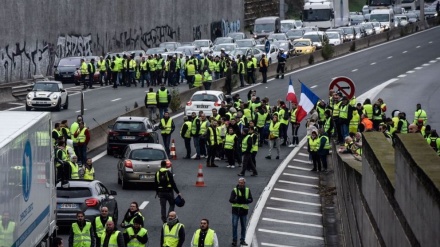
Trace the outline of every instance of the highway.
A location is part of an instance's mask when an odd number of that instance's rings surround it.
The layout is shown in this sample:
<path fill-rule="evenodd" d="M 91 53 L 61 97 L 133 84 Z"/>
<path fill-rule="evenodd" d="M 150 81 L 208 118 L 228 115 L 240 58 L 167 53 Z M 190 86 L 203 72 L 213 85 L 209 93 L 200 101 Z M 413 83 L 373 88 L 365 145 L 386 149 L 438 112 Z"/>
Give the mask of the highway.
<path fill-rule="evenodd" d="M 439 118 L 434 115 L 439 110 L 434 97 L 439 91 L 438 87 L 433 86 L 438 77 L 440 28 L 434 28 L 407 37 L 298 70 L 290 74 L 294 84 L 296 95 L 300 94 L 299 79 L 312 89 L 314 93 L 327 101 L 328 85 L 332 78 L 339 76 L 347 76 L 356 83 L 356 95 L 360 95 L 385 82 L 393 81 L 386 89 L 375 92 L 372 96 L 379 95 L 389 106 L 388 115 L 394 108 L 406 110 L 410 121 L 417 102 L 435 117 L 432 123 L 438 126 Z M 183 118 L 179 117 L 174 120 L 177 127 L 173 135 L 176 141 L 178 160 L 173 161 L 176 182 L 186 201 L 185 207 L 177 209 L 177 213 L 187 232 L 187 240 L 185 245 L 189 245 L 193 233 L 198 228 L 200 219 L 209 218 L 211 227 L 216 231 L 219 238 L 220 246 L 229 246 L 232 240 L 231 228 L 231 207 L 228 201 L 230 192 L 236 186 L 238 169 L 228 169 L 225 162 L 218 161 L 219 168 L 203 168 L 206 187 L 195 187 L 199 162 L 181 159 L 184 155 L 184 145 L 178 134 Z M 132 200 L 145 205 L 142 211 L 149 234 L 151 246 L 158 246 L 161 226 L 159 202 L 151 188 L 135 186 L 128 191 L 122 190 L 116 179 L 116 158 L 109 156 L 103 156 L 94 163 L 97 176 L 107 187 L 118 192 L 117 198 L 119 205 L 119 223 Z M 125 106 L 132 107 L 135 102 L 142 104 L 146 89 L 133 88 L 122 88 L 115 90 L 109 87 L 85 91 L 86 109 L 85 120 L 88 126 L 95 127 L 96 123 L 91 121 L 92 117 L 101 123 L 125 112 Z M 282 147 L 280 160 L 264 160 L 269 147 L 263 146 L 257 156 L 258 178 L 246 176 L 247 184 L 252 191 L 254 202 L 249 210 L 251 214 L 258 199 L 282 160 L 286 158 L 293 149 Z M 283 80 L 270 80 L 268 84 L 260 84 L 253 86 L 259 97 L 270 97 L 272 105 L 278 99 L 285 99 L 288 85 L 289 75 Z M 258 240 L 269 246 L 317 246 L 302 237 L 285 235 L 272 235 L 267 230 Z M 69 110 L 53 114 L 53 122 L 67 118 L 72 122 L 79 109 L 79 94 L 73 94 L 71 98 L 71 105 Z M 278 226 L 286 231 L 291 229 L 274 220 L 266 227 Z M 92 157 L 100 154 L 106 149 L 103 147 L 90 153 Z M 246 98 L 248 88 L 239 91 L 242 99 Z M 303 176 L 315 176 L 317 174 L 303 170 Z M 305 134 L 305 129 L 302 125 L 299 135 L 301 139 Z M 270 217 L 283 220 L 288 217 L 284 215 Z M 294 159 L 307 160 L 296 155 Z M 304 169 L 309 168 L 304 162 Z M 320 237 L 318 231 L 315 236 Z"/>

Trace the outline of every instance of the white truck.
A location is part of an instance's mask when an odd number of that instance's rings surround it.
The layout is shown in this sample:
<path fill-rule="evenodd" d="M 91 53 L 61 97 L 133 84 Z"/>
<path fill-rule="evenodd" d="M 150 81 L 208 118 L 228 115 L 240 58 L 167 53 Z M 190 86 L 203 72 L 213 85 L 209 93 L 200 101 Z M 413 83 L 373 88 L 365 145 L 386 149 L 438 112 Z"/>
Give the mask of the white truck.
<path fill-rule="evenodd" d="M 332 28 L 336 28 L 349 25 L 349 7 L 348 0 L 305 0 L 304 7 L 302 14 L 302 18 L 304 26 L 309 27 L 317 27 L 321 30 Z"/>
<path fill-rule="evenodd" d="M 51 115 L 47 112 L 1 111 L 0 116 L 0 164 L 0 210 L 1 216 L 0 223 L 7 221 L 6 234 L 0 246 L 27 247 L 42 247 L 51 246 L 51 242 L 56 234 L 56 197 L 55 174 L 53 162 L 53 149 L 51 139 Z"/>
<path fill-rule="evenodd" d="M 380 23 L 384 28 L 385 31 L 389 31 L 391 29 L 395 27 L 394 20 L 394 12 L 392 8 L 386 8 L 382 9 L 375 9 L 371 11 L 370 16 L 370 21 L 373 22 L 380 22 Z"/>

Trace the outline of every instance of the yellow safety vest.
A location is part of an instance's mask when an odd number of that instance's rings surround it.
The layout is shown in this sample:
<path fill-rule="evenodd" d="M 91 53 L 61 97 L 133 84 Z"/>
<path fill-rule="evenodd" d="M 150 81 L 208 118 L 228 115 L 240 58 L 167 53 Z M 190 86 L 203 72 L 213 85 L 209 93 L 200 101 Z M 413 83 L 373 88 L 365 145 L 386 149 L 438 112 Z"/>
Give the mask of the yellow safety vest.
<path fill-rule="evenodd" d="M 257 58 L 253 57 L 252 56 L 252 61 L 254 65 L 255 68 L 257 68 Z"/>
<path fill-rule="evenodd" d="M 208 229 L 207 233 L 205 237 L 204 243 L 204 247 L 212 247 L 214 243 L 214 237 L 215 231 L 211 229 Z M 198 229 L 194 234 L 193 240 L 194 238 L 194 240 L 192 244 L 192 247 L 198 247 L 200 232 L 202 230 Z"/>
<path fill-rule="evenodd" d="M 339 111 L 339 118 L 342 119 L 347 119 L 348 117 L 348 103 L 347 105 L 343 105 L 341 106 L 340 104 Z"/>
<path fill-rule="evenodd" d="M 245 152 L 247 148 L 247 141 L 250 136 L 251 135 L 246 135 L 242 140 L 242 152 Z"/>
<path fill-rule="evenodd" d="M 115 231 L 111 234 L 108 244 L 109 247 L 118 247 L 118 243 L 117 240 L 118 234 L 121 232 L 119 231 Z M 106 237 L 106 231 L 104 231 L 101 237 L 101 246 L 103 246 L 104 245 L 104 241 Z"/>
<path fill-rule="evenodd" d="M 165 223 L 163 226 L 163 232 L 164 236 L 163 246 L 166 247 L 177 247 L 179 241 L 179 237 L 178 235 L 181 227 L 184 227 L 184 225 L 180 223 L 177 223 L 172 227 L 171 231 L 168 225 L 168 224 Z"/>
<path fill-rule="evenodd" d="M 147 105 L 157 105 L 157 100 L 156 95 L 157 97 L 156 93 L 152 92 L 148 92 L 150 93 L 147 93 Z"/>
<path fill-rule="evenodd" d="M 308 138 L 310 140 L 308 140 L 310 148 L 310 151 L 318 151 L 320 144 L 320 140 L 319 138 L 313 139 L 312 139 L 310 135 Z"/>
<path fill-rule="evenodd" d="M 246 108 L 247 109 L 243 109 L 243 114 L 246 118 L 251 119 L 253 119 L 252 115 L 252 111 L 251 110 Z"/>
<path fill-rule="evenodd" d="M 210 134 L 210 143 L 211 145 L 215 145 L 221 143 L 220 130 L 217 128 L 215 129 L 217 138 L 217 142 L 215 143 L 214 135 L 214 131 L 212 127 L 209 128 Z"/>
<path fill-rule="evenodd" d="M 106 71 L 106 65 L 105 61 L 98 61 L 97 63 L 99 70 L 103 72 Z"/>
<path fill-rule="evenodd" d="M 279 120 L 280 123 L 288 125 L 286 124 L 288 124 L 288 120 L 286 120 L 283 118 L 285 114 L 285 109 L 281 108 L 278 112 L 278 116 Z"/>
<path fill-rule="evenodd" d="M 58 138 L 61 136 L 62 136 L 62 132 L 57 130 L 58 129 L 53 129 L 52 133 L 53 132 L 56 132 L 58 136 Z M 53 145 L 56 146 L 57 144 L 58 139 L 55 139 L 52 138 Z"/>
<path fill-rule="evenodd" d="M 251 152 L 258 152 L 258 138 L 256 138 L 256 139 L 252 144 Z M 251 135 L 251 139 L 252 138 L 258 134 L 254 133 Z"/>
<path fill-rule="evenodd" d="M 258 117 L 257 121 L 256 126 L 260 128 L 264 127 L 264 125 L 265 125 L 268 113 L 261 114 L 259 111 L 258 114 L 257 112 Z"/>
<path fill-rule="evenodd" d="M 224 149 L 233 149 L 234 147 L 234 143 L 236 136 L 236 134 L 229 135 L 231 134 L 227 133 L 225 137 L 225 142 Z"/>
<path fill-rule="evenodd" d="M 203 121 L 202 123 L 201 121 L 200 128 L 200 135 L 204 135 L 206 133 L 207 129 L 207 121 Z"/>
<path fill-rule="evenodd" d="M 78 122 L 74 122 L 74 124 L 73 122 L 70 128 L 71 137 L 73 142 L 75 143 L 79 142 L 77 140 L 77 138 L 75 138 L 73 134 L 74 134 L 79 127 L 79 123 Z"/>
<path fill-rule="evenodd" d="M 330 142 L 328 136 L 323 135 L 322 137 L 321 135 L 321 141 L 323 137 L 324 138 L 326 142 L 325 141 L 324 149 L 325 149 L 329 150 L 331 146 L 330 147 Z M 319 147 L 318 148 L 319 150 Z"/>
<path fill-rule="evenodd" d="M 196 122 L 198 118 L 195 118 L 192 123 L 191 126 L 191 134 L 193 135 L 200 134 L 200 129 L 198 134 L 197 132 L 196 134 L 197 128 Z"/>
<path fill-rule="evenodd" d="M 371 104 L 367 104 L 363 106 L 363 113 L 370 119 L 372 119 L 373 115 L 373 109 Z"/>
<path fill-rule="evenodd" d="M 101 237 L 105 230 L 105 228 L 101 221 L 100 216 L 97 216 L 95 219 L 96 232 L 97 236 L 97 237 Z M 112 217 L 109 216 L 107 221 L 113 221 Z"/>
<path fill-rule="evenodd" d="M 168 103 L 168 93 L 167 89 L 163 90 L 159 89 L 158 93 L 159 97 L 159 103 Z"/>
<path fill-rule="evenodd" d="M 79 168 L 78 164 L 72 163 L 74 162 L 69 161 L 69 162 L 71 169 L 71 179 L 79 179 Z"/>
<path fill-rule="evenodd" d="M 89 74 L 88 69 L 88 64 L 84 62 L 81 64 L 80 71 L 82 76 L 83 75 L 87 75 Z"/>
<path fill-rule="evenodd" d="M 161 172 L 165 172 L 169 171 L 165 168 L 160 168 L 160 170 L 156 172 L 156 180 L 158 184 L 158 189 L 163 189 L 163 188 L 160 184 L 160 179 L 159 175 Z M 169 182 L 169 178 L 167 174 L 167 179 L 168 183 L 166 187 L 168 188 L 172 188 L 171 184 Z"/>
<path fill-rule="evenodd" d="M 156 68 L 157 70 L 161 70 L 162 68 L 163 58 L 160 58 L 162 59 L 157 60 Z"/>
<path fill-rule="evenodd" d="M 142 71 L 146 71 L 147 70 L 147 66 L 148 62 L 147 61 L 143 61 L 140 63 L 140 67 Z"/>
<path fill-rule="evenodd" d="M 357 110 L 354 110 L 353 112 L 352 119 L 350 121 L 349 128 L 350 132 L 356 133 L 357 131 L 360 120 L 360 117 L 358 113 L 357 114 Z"/>
<path fill-rule="evenodd" d="M 15 222 L 10 221 L 5 229 L 4 227 L 3 229 L 3 224 L 0 224 L 0 245 L 5 246 L 12 246 L 14 242 L 13 243 L 14 238 L 13 240 L 14 235 L 13 235 L 15 228 Z"/>
<path fill-rule="evenodd" d="M 274 137 L 279 137 L 279 132 L 280 122 L 275 123 L 275 124 L 274 126 L 273 122 L 272 120 L 269 126 L 270 135 L 272 135 Z"/>
<path fill-rule="evenodd" d="M 166 123 L 164 118 L 162 118 L 161 121 L 161 126 L 166 128 L 164 129 L 162 129 L 161 132 L 163 134 L 169 134 L 171 133 L 172 125 L 172 120 L 170 117 Z"/>
<path fill-rule="evenodd" d="M 182 131 L 184 125 L 188 125 L 186 126 L 188 127 L 186 132 L 183 135 L 186 138 L 190 138 L 191 136 L 192 123 L 190 121 L 186 121 L 182 126 L 180 133 L 182 137 Z"/>
<path fill-rule="evenodd" d="M 426 125 L 427 120 L 427 116 L 426 111 L 425 111 L 421 109 L 415 112 L 414 123 L 415 124 L 417 124 L 418 119 L 423 120 L 423 125 Z"/>
<path fill-rule="evenodd" d="M 212 75 L 207 71 L 205 71 L 204 74 L 203 81 L 206 82 L 211 82 L 212 80 Z"/>
<path fill-rule="evenodd" d="M 72 224 L 72 230 L 74 235 L 73 240 L 73 246 L 76 247 L 87 247 L 91 246 L 91 242 L 92 240 L 90 236 L 91 227 L 91 223 L 87 221 L 81 232 L 81 230 L 76 222 Z"/>
<path fill-rule="evenodd" d="M 333 106 L 333 110 L 332 115 L 334 117 L 339 117 L 339 107 L 341 103 L 342 102 L 337 102 L 339 103 L 335 103 Z"/>
<path fill-rule="evenodd" d="M 249 208 L 248 204 L 244 204 L 234 203 L 233 202 L 232 207 L 237 207 L 245 209 L 249 209 Z M 247 200 L 249 197 L 249 188 L 247 187 L 245 187 L 245 199 Z M 236 188 L 234 188 L 234 191 L 237 197 L 241 197 L 242 195 L 241 196 L 241 191 Z"/>
<path fill-rule="evenodd" d="M 87 180 L 94 180 L 94 173 L 95 175 L 94 167 L 93 167 L 90 169 L 89 169 L 85 167 L 84 170 L 84 178 L 82 179 Z"/>
<path fill-rule="evenodd" d="M 157 60 L 153 58 L 151 59 L 149 59 L 148 62 L 150 70 L 150 71 L 154 72 L 156 69 Z"/>
<path fill-rule="evenodd" d="M 291 109 L 291 113 L 290 122 L 295 123 L 296 123 L 296 116 L 297 108 L 293 109 Z"/>
<path fill-rule="evenodd" d="M 85 130 L 87 129 L 84 127 L 79 133 L 77 137 L 77 142 L 80 143 L 84 143 L 86 139 Z"/>
<path fill-rule="evenodd" d="M 194 64 L 188 64 L 186 67 L 187 71 L 187 75 L 190 76 L 196 75 L 195 74 L 195 68 Z"/>
<path fill-rule="evenodd" d="M 239 74 L 245 74 L 245 67 L 243 62 L 239 62 L 237 70 L 238 75 Z"/>
<path fill-rule="evenodd" d="M 195 74 L 194 79 L 195 77 L 193 86 L 196 87 L 200 87 L 202 85 L 203 77 L 201 74 Z"/>
<path fill-rule="evenodd" d="M 67 134 L 68 139 L 71 139 L 71 134 L 70 129 L 66 127 L 62 127 L 61 130 L 65 130 Z M 61 131 L 61 136 L 63 132 L 64 131 Z"/>
<path fill-rule="evenodd" d="M 58 152 L 60 152 L 61 150 L 62 154 L 62 160 L 64 161 L 68 161 L 68 154 L 66 149 L 58 149 L 56 152 L 56 156 L 58 156 Z M 56 167 L 60 167 L 61 165 L 61 164 L 57 162 L 56 165 Z"/>
<path fill-rule="evenodd" d="M 128 243 L 126 243 L 127 245 L 127 247 L 145 247 L 145 244 L 143 244 L 136 238 L 128 238 L 130 239 Z M 146 235 L 147 234 L 147 230 L 145 228 L 141 228 L 137 234 L 138 236 L 142 237 Z M 131 227 L 127 229 L 127 233 L 129 237 L 135 235 L 134 231 L 135 230 Z"/>

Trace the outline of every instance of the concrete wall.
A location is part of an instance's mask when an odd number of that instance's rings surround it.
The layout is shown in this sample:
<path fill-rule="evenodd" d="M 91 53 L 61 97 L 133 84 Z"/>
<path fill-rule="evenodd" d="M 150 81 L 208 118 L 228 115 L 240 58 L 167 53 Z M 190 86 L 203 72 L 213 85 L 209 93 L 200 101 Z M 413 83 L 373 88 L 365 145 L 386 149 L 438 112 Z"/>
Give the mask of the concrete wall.
<path fill-rule="evenodd" d="M 154 47 L 164 41 L 192 41 L 196 39 L 212 39 L 215 28 L 219 27 L 225 36 L 228 32 L 243 30 L 244 4 L 243 0 L 224 0 L 220 1 L 212 0 L 112 0 L 95 1 L 79 0 L 41 0 L 37 1 L 23 0 L 0 0 L 0 72 L 0 83 L 14 81 L 29 78 L 35 74 L 52 75 L 54 66 L 61 57 L 77 55 L 100 55 L 110 51 L 121 51 Z"/>
<path fill-rule="evenodd" d="M 422 137 L 418 134 L 398 135 L 394 149 L 381 133 L 365 133 L 363 140 L 363 155 L 360 161 L 349 154 L 338 154 L 334 148 L 332 157 L 334 164 L 340 211 L 345 246 L 440 246 L 440 226 L 438 222 L 440 215 L 440 159 Z"/>

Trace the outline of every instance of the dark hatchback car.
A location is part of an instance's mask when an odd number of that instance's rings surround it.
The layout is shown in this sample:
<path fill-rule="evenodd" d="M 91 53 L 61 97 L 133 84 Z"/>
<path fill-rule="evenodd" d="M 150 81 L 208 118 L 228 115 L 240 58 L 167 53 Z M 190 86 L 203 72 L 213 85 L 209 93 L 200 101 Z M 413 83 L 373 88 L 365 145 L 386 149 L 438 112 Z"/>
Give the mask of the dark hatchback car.
<path fill-rule="evenodd" d="M 61 187 L 60 182 L 57 186 L 57 222 L 58 226 L 68 226 L 76 221 L 76 213 L 79 211 L 83 211 L 87 220 L 92 221 L 94 220 L 96 216 L 100 215 L 100 208 L 104 206 L 109 208 L 108 215 L 112 217 L 115 222 L 117 222 L 118 216 L 118 206 L 115 198 L 116 192 L 112 190 L 108 190 L 100 181 L 96 180 L 91 181 L 87 180 L 69 180 L 70 187 L 66 188 Z"/>
<path fill-rule="evenodd" d="M 81 64 L 80 59 L 81 61 L 82 57 L 67 57 L 65 58 L 61 58 L 58 64 L 59 65 L 53 66 L 55 67 L 54 78 L 56 81 L 60 81 L 63 83 L 75 83 L 76 79 L 75 74 L 77 70 L 80 66 Z"/>
<path fill-rule="evenodd" d="M 124 116 L 117 119 L 113 125 L 108 126 L 110 130 L 108 133 L 107 146 L 107 155 L 120 154 L 128 144 L 137 143 L 159 143 L 159 137 L 156 131 L 159 128 L 153 124 L 147 117 L 126 117 Z"/>

